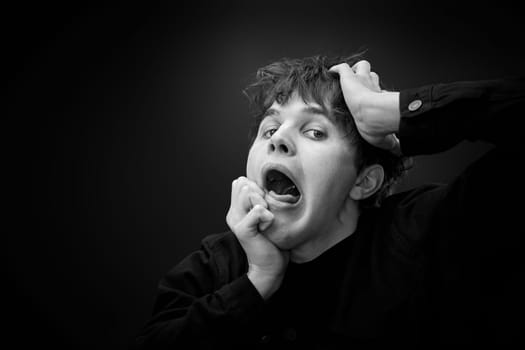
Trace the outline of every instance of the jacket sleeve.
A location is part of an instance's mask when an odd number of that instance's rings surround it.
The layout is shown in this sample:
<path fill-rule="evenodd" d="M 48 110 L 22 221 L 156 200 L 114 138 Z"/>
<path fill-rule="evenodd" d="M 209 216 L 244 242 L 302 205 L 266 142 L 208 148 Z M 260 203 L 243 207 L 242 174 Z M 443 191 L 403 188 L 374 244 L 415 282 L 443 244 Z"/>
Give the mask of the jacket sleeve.
<path fill-rule="evenodd" d="M 511 79 L 431 85 L 400 92 L 400 105 L 401 117 L 398 135 L 403 153 L 408 156 L 438 153 L 449 149 L 463 141 L 482 141 L 492 145 L 488 152 L 467 166 L 465 170 L 448 184 L 431 186 L 413 191 L 398 202 L 393 201 L 397 207 L 397 228 L 409 239 L 420 243 L 443 239 L 449 242 L 456 240 L 468 244 L 470 238 L 486 239 L 491 229 L 510 235 L 509 225 L 522 214 L 517 212 L 516 199 L 523 199 L 523 190 L 521 165 L 524 159 L 523 134 L 522 121 L 525 117 L 525 79 Z"/>
<path fill-rule="evenodd" d="M 400 104 L 401 118 L 399 132 L 403 154 L 410 156 L 435 153 L 447 150 L 464 140 L 475 141 L 484 141 L 500 147 L 505 147 L 509 152 L 523 147 L 523 132 L 521 128 L 525 105 L 525 79 L 521 78 L 502 80 L 468 81 L 425 86 L 421 88 L 405 90 L 400 93 Z"/>
<path fill-rule="evenodd" d="M 160 282 L 152 317 L 136 340 L 136 349 L 208 349 L 221 348 L 226 344 L 231 344 L 243 341 L 243 336 L 248 336 L 249 331 L 243 332 L 256 318 L 265 303 L 245 274 L 232 275 L 231 271 L 227 271 L 226 252 L 204 240 L 200 250 L 189 255 L 169 272 Z M 234 254 L 228 258 L 233 260 L 228 263 L 237 268 L 243 264 Z"/>

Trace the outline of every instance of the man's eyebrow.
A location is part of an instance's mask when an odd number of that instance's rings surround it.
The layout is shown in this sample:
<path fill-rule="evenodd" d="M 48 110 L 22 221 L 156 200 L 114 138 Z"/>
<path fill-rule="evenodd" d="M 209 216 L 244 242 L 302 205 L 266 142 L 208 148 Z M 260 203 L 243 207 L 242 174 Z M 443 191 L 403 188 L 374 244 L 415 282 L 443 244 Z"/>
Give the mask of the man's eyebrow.
<path fill-rule="evenodd" d="M 333 121 L 330 113 L 324 108 L 317 106 L 306 106 L 301 109 L 301 113 L 306 114 L 310 114 L 323 116 L 324 117 L 331 121 Z M 280 114 L 279 110 L 271 107 L 267 109 L 263 115 L 263 119 L 264 118 L 268 116 L 279 116 Z"/>
<path fill-rule="evenodd" d="M 264 118 L 268 116 L 276 116 L 280 115 L 279 111 L 277 109 L 270 107 L 263 113 L 262 117 Z"/>
<path fill-rule="evenodd" d="M 307 106 L 303 108 L 301 112 L 305 114 L 318 115 L 323 117 L 327 120 L 332 123 L 336 123 L 336 120 L 334 115 L 326 108 L 319 106 Z"/>
<path fill-rule="evenodd" d="M 328 118 L 329 119 L 330 119 L 330 115 L 327 110 L 321 107 L 315 106 L 307 106 L 302 109 L 302 113 L 314 114 L 323 116 Z"/>

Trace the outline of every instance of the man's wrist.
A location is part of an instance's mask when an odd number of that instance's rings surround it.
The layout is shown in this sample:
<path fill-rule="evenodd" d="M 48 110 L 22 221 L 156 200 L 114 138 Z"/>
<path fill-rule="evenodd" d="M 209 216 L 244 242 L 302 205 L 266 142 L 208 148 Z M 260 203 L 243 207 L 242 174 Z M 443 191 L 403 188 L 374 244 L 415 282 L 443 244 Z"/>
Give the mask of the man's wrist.
<path fill-rule="evenodd" d="M 388 124 L 387 126 L 389 133 L 396 133 L 399 131 L 400 117 L 399 96 L 399 92 L 389 91 L 385 91 L 380 95 L 383 95 L 382 104 L 381 106 L 385 114 L 389 116 L 388 120 Z"/>
<path fill-rule="evenodd" d="M 263 273 L 254 269 L 250 269 L 247 274 L 248 278 L 255 287 L 263 299 L 266 300 L 272 296 L 278 289 L 282 281 L 283 277 L 282 275 L 275 275 Z"/>
<path fill-rule="evenodd" d="M 388 134 L 397 133 L 399 129 L 400 120 L 401 116 L 399 104 L 399 92 L 389 91 L 384 91 L 380 93 L 376 93 L 372 103 L 370 105 L 367 113 L 375 116 L 374 120 L 378 123 L 375 127 L 381 130 L 382 133 Z"/>

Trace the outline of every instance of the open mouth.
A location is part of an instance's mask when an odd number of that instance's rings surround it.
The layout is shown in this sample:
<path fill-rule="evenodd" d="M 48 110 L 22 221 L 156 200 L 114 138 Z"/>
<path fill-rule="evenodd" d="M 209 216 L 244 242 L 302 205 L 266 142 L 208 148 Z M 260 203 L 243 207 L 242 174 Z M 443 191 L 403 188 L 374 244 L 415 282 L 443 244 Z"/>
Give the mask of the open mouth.
<path fill-rule="evenodd" d="M 296 185 L 288 176 L 280 171 L 275 169 L 271 169 L 266 173 L 265 180 L 265 188 L 268 190 L 269 194 L 276 198 L 277 200 L 293 204 L 298 202 L 301 196 L 301 194 Z"/>

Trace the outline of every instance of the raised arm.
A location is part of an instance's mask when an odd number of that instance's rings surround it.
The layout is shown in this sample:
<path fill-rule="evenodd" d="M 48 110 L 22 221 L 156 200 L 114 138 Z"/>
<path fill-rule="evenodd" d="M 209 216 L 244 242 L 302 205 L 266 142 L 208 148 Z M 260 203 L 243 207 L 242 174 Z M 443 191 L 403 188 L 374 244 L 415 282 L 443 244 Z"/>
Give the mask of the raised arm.
<path fill-rule="evenodd" d="M 407 156 L 436 153 L 447 150 L 464 140 L 476 141 L 481 140 L 500 146 L 518 148 L 523 146 L 523 142 L 521 116 L 525 107 L 525 78 L 476 81 L 466 81 L 443 84 L 435 84 L 396 92 L 392 91 L 378 91 L 378 75 L 370 70 L 370 64 L 366 61 L 360 61 L 352 67 L 345 63 L 332 67 L 331 70 L 339 75 L 346 103 L 355 120 L 358 129 L 364 139 L 374 146 L 389 150 L 395 153 L 400 151 Z M 396 136 L 402 140 L 399 145 Z"/>
<path fill-rule="evenodd" d="M 448 185 L 426 187 L 407 194 L 395 195 L 387 201 L 394 208 L 396 226 L 409 241 L 421 243 L 429 238 L 445 241 L 462 237 L 464 245 L 473 236 L 489 240 L 489 226 L 493 231 L 503 227 L 509 236 L 512 231 L 510 224 L 520 214 L 516 212 L 516 199 L 522 199 L 523 193 L 521 165 L 524 159 L 524 141 L 522 128 L 525 108 L 525 80 L 521 78 L 483 81 L 469 81 L 430 85 L 398 92 L 382 92 L 377 89 L 378 75 L 370 71 L 370 64 L 364 60 L 351 67 L 344 63 L 331 68 L 338 73 L 345 100 L 364 139 L 375 146 L 408 156 L 436 153 L 450 149 L 463 140 L 488 142 L 496 148 L 471 164 Z"/>

